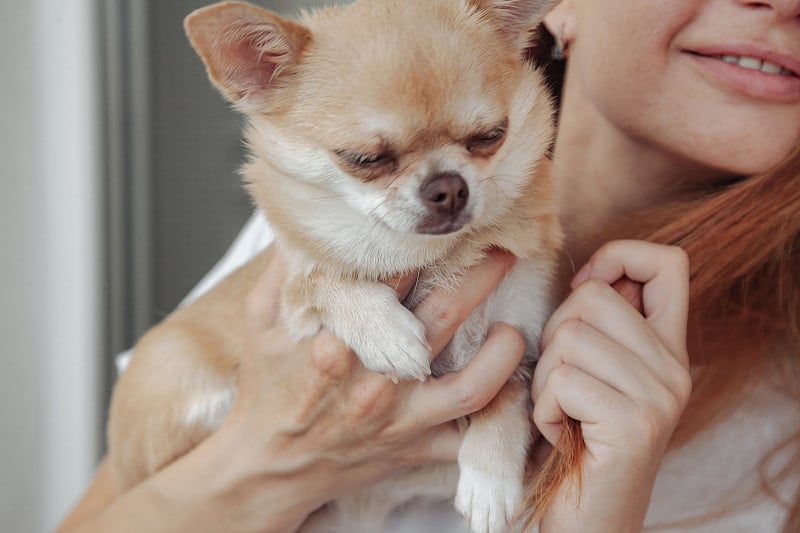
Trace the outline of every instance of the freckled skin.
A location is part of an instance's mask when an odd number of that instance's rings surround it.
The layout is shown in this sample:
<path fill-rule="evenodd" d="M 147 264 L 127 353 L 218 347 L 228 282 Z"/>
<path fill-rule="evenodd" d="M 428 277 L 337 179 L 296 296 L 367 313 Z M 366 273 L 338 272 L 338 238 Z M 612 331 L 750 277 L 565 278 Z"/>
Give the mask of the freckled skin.
<path fill-rule="evenodd" d="M 647 146 L 654 146 L 668 154 L 703 166 L 705 179 L 722 176 L 756 174 L 766 170 L 786 156 L 800 135 L 800 99 L 779 103 L 744 95 L 711 79 L 696 68 L 686 51 L 726 43 L 750 43 L 766 51 L 781 52 L 800 59 L 800 27 L 797 23 L 797 3 L 779 1 L 773 6 L 716 0 L 680 0 L 669 2 L 630 0 L 606 3 L 589 0 L 566 0 L 563 7 L 571 11 L 566 23 L 558 22 L 569 31 L 570 47 L 569 68 L 580 93 L 611 127 Z"/>

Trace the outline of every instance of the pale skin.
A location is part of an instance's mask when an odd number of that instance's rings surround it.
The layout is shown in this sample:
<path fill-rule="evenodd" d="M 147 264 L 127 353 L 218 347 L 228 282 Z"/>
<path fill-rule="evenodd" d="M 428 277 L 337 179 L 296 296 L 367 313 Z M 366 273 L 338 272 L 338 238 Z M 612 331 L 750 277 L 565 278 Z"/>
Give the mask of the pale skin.
<path fill-rule="evenodd" d="M 567 243 L 562 269 L 563 301 L 551 318 L 541 339 L 542 355 L 533 379 L 534 421 L 547 442 L 556 442 L 565 415 L 580 421 L 586 443 L 582 494 L 563 487 L 543 519 L 542 532 L 640 531 L 658 469 L 691 390 L 686 340 L 689 265 L 681 250 L 637 241 L 595 239 L 594 233 L 634 209 L 666 202 L 687 190 L 766 170 L 785 156 L 800 134 L 800 98 L 780 100 L 741 92 L 697 69 L 682 48 L 724 42 L 731 34 L 798 58 L 800 49 L 800 1 L 741 2 L 733 0 L 621 1 L 564 0 L 545 20 L 550 32 L 570 42 L 570 56 L 553 168 Z M 456 458 L 460 439 L 452 420 L 486 406 L 512 372 L 522 355 L 522 342 L 515 329 L 498 324 L 479 355 L 463 372 L 423 383 L 405 382 L 397 385 L 360 367 L 355 356 L 327 332 L 304 344 L 291 341 L 274 319 L 282 266 L 278 258 L 270 264 L 248 302 L 250 355 L 237 403 L 222 429 L 193 451 L 125 494 L 117 494 L 107 463 L 102 463 L 92 486 L 59 531 L 65 532 L 292 531 L 320 504 L 412 465 Z M 435 293 L 416 311 L 437 354 L 460 322 L 497 285 L 514 260 L 500 251 L 468 272 L 457 298 Z M 611 288 L 623 276 L 639 284 L 641 310 Z"/>

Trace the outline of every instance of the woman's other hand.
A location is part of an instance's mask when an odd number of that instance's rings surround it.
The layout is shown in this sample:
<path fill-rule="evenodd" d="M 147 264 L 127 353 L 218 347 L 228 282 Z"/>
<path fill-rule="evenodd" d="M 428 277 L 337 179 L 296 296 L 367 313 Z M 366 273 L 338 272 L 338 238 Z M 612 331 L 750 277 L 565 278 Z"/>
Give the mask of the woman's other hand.
<path fill-rule="evenodd" d="M 574 278 L 571 294 L 555 312 L 546 326 L 541 339 L 542 355 L 535 372 L 533 385 L 534 421 L 544 437 L 552 444 L 557 443 L 565 416 L 579 421 L 586 446 L 582 464 L 582 490 L 568 482 L 559 491 L 541 522 L 541 531 L 576 532 L 641 531 L 656 475 L 669 441 L 690 396 L 691 382 L 686 344 L 689 288 L 688 256 L 678 248 L 637 241 L 616 241 L 604 246 Z M 629 280 L 639 285 L 640 295 L 627 283 L 624 291 L 614 290 L 619 280 Z M 640 298 L 641 308 L 630 303 Z"/>

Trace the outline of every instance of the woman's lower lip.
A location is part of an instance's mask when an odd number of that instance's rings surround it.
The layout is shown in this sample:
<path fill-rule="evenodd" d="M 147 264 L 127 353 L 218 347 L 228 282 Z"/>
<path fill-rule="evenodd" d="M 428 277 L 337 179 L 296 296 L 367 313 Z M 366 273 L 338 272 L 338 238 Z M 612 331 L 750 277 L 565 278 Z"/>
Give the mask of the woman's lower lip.
<path fill-rule="evenodd" d="M 714 57 L 688 53 L 686 54 L 706 73 L 737 91 L 751 97 L 783 103 L 800 102 L 800 77 L 780 74 L 769 74 L 760 71 L 739 66 Z"/>

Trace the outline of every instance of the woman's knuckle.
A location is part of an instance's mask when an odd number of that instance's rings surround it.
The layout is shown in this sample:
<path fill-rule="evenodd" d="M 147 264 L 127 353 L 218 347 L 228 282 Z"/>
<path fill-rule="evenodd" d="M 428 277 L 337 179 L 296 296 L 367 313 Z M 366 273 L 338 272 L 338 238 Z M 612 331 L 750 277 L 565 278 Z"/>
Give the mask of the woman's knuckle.
<path fill-rule="evenodd" d="M 388 386 L 388 382 L 370 375 L 370 379 L 363 380 L 353 387 L 350 400 L 351 408 L 356 416 L 360 418 L 372 414 L 372 415 L 384 412 L 388 405 L 392 404 L 393 395 Z"/>
<path fill-rule="evenodd" d="M 569 385 L 569 384 L 572 379 L 574 369 L 571 365 L 565 364 L 561 364 L 553 370 L 548 378 L 548 386 L 554 387 L 554 390 L 559 390 L 564 388 Z"/>
<path fill-rule="evenodd" d="M 673 391 L 669 391 L 664 394 L 660 401 L 660 415 L 666 420 L 676 420 L 680 415 L 683 409 L 683 403 L 677 394 Z"/>
<path fill-rule="evenodd" d="M 663 375 L 663 379 L 672 395 L 682 404 L 686 403 L 691 395 L 693 387 L 693 382 L 690 370 L 684 366 L 681 362 L 673 358 L 670 354 L 665 355 L 667 361 L 666 366 L 662 371 Z"/>
<path fill-rule="evenodd" d="M 573 345 L 585 335 L 587 326 L 582 320 L 570 318 L 563 321 L 556 329 L 553 336 L 553 341 L 559 345 L 563 349 Z"/>
<path fill-rule="evenodd" d="M 394 443 L 405 441 L 405 438 L 408 432 L 407 426 L 399 423 L 396 418 L 385 419 L 385 423 L 380 426 L 381 439 L 385 442 Z"/>
<path fill-rule="evenodd" d="M 546 384 L 546 376 L 544 376 L 540 373 L 535 372 L 531 381 L 531 396 L 535 402 L 541 395 L 543 391 Z"/>
<path fill-rule="evenodd" d="M 651 415 L 648 419 L 652 421 L 676 422 L 682 414 L 686 404 L 686 399 L 682 396 L 681 392 L 677 390 L 675 382 L 670 382 L 669 384 L 659 388 L 655 391 L 651 391 L 648 405 Z"/>
<path fill-rule="evenodd" d="M 607 257 L 613 254 L 616 248 L 621 245 L 619 241 L 608 241 L 599 247 L 590 260 L 590 262 L 594 264 L 604 262 Z"/>
<path fill-rule="evenodd" d="M 532 417 L 533 422 L 536 427 L 542 427 L 546 424 L 544 408 L 541 403 L 534 403 Z"/>
<path fill-rule="evenodd" d="M 682 409 L 687 404 L 691 396 L 693 388 L 693 381 L 690 373 L 686 369 L 681 366 L 681 367 L 675 370 L 672 380 L 675 395 Z"/>
<path fill-rule="evenodd" d="M 482 410 L 491 400 L 488 394 L 479 390 L 471 389 L 459 389 L 456 394 L 456 406 L 463 412 L 472 413 Z"/>
<path fill-rule="evenodd" d="M 547 355 L 556 355 L 560 360 L 574 353 L 578 350 L 578 346 L 584 333 L 585 324 L 578 319 L 566 319 L 554 329 L 551 340 L 547 348 L 548 351 Z"/>
<path fill-rule="evenodd" d="M 690 259 L 688 253 L 682 248 L 678 246 L 670 246 L 668 249 L 671 262 L 676 266 L 674 267 L 678 269 L 682 272 L 688 272 L 690 265 Z"/>
<path fill-rule="evenodd" d="M 444 331 L 452 328 L 459 323 L 460 313 L 458 307 L 452 300 L 443 298 L 437 296 L 433 296 L 426 301 L 424 305 L 422 320 L 428 323 L 428 327 L 434 330 Z"/>
<path fill-rule="evenodd" d="M 311 354 L 313 367 L 320 375 L 330 378 L 339 378 L 345 376 L 351 371 L 353 355 L 352 353 L 343 342 L 329 335 L 318 335 L 313 339 L 311 347 Z"/>
<path fill-rule="evenodd" d="M 590 279 L 581 285 L 577 291 L 577 296 L 584 305 L 592 306 L 597 305 L 606 298 L 609 293 L 610 289 L 609 285 L 605 282 L 599 279 Z"/>

